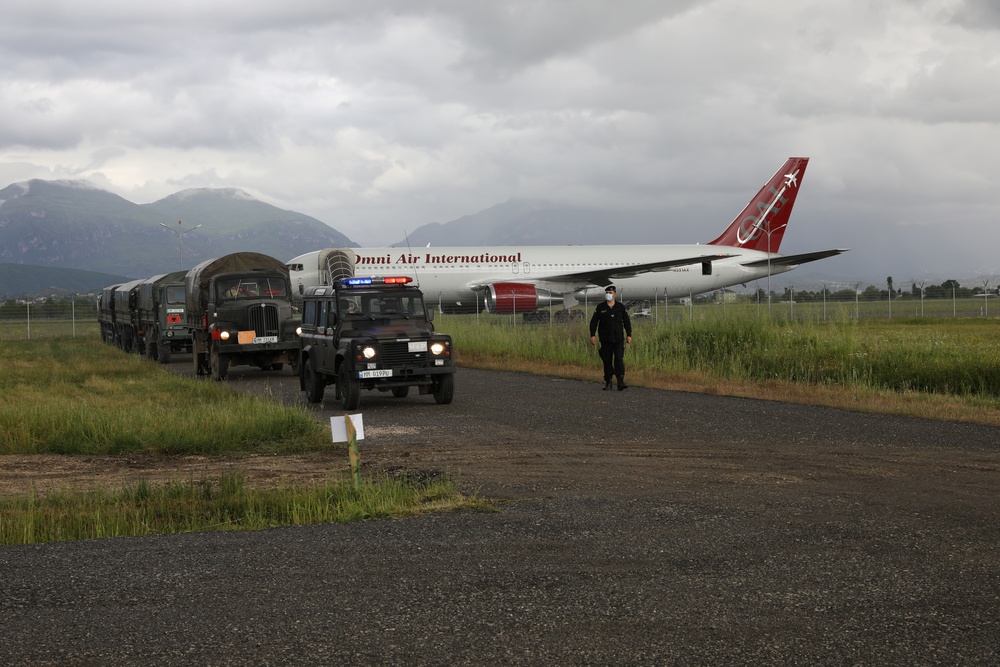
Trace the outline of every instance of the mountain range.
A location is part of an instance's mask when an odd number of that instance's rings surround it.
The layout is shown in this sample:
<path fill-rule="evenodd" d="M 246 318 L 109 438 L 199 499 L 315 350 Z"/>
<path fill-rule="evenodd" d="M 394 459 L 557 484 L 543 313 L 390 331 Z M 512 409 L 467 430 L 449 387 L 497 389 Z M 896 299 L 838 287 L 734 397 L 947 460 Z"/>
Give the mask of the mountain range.
<path fill-rule="evenodd" d="M 235 189 L 188 189 L 149 204 L 137 204 L 84 182 L 31 180 L 0 189 L 0 265 L 31 265 L 50 270 L 72 269 L 136 279 L 175 270 L 182 264 L 188 268 L 204 260 L 237 251 L 254 251 L 285 259 L 319 247 L 356 245 L 346 236 L 311 216 L 276 208 Z M 51 279 L 66 278 L 71 274 L 51 273 Z M 18 293 L 5 286 L 1 293 Z"/>
<path fill-rule="evenodd" d="M 149 204 L 136 204 L 84 181 L 33 180 L 10 185 L 0 190 L 0 297 L 41 294 L 88 293 L 105 284 L 164 273 L 236 251 L 257 251 L 285 260 L 324 247 L 359 247 L 348 235 L 311 216 L 271 206 L 236 188 L 184 190 Z M 433 246 L 638 244 L 707 242 L 723 230 L 736 205 L 709 199 L 696 210 L 655 211 L 609 210 L 559 205 L 541 200 L 514 199 L 448 222 L 424 224 L 390 245 L 405 247 Z M 799 289 L 818 289 L 823 285 L 885 284 L 885 275 L 895 275 L 897 285 L 911 280 L 934 284 L 950 278 L 979 285 L 989 273 L 977 268 L 970 275 L 934 273 L 942 255 L 961 256 L 969 251 L 959 248 L 961 237 L 939 237 L 930 245 L 922 234 L 901 234 L 891 225 L 858 229 L 850 225 L 812 218 L 794 221 L 808 227 L 796 235 L 797 247 L 782 247 L 782 252 L 800 252 L 837 247 L 855 248 L 852 252 L 804 267 L 774 280 L 773 288 L 794 283 Z M 878 248 L 893 248 L 889 255 Z"/>

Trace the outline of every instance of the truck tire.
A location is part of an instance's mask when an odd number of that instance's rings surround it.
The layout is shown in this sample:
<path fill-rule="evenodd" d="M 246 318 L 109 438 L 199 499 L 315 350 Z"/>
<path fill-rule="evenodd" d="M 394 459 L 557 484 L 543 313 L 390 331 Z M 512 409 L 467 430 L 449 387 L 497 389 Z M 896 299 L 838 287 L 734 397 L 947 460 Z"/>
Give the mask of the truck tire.
<path fill-rule="evenodd" d="M 228 375 L 229 363 L 230 361 L 228 355 L 220 354 L 217 345 L 212 345 L 210 353 L 210 365 L 212 378 L 217 381 L 224 381 Z"/>
<path fill-rule="evenodd" d="M 410 389 L 407 385 L 403 387 L 395 387 L 391 389 L 392 395 L 397 398 L 405 398 L 408 394 Z"/>
<path fill-rule="evenodd" d="M 172 353 L 171 343 L 167 342 L 168 343 L 161 344 L 157 346 L 157 361 L 162 364 L 168 364 L 171 360 L 171 351 Z"/>
<path fill-rule="evenodd" d="M 361 393 L 361 384 L 358 378 L 352 377 L 350 373 L 341 369 L 337 376 L 338 388 L 342 401 L 343 408 L 346 410 L 352 410 L 357 409 L 360 403 Z"/>
<path fill-rule="evenodd" d="M 151 361 L 156 361 L 158 357 L 158 347 L 156 343 L 151 341 L 147 341 L 145 345 L 145 351 L 147 359 Z"/>
<path fill-rule="evenodd" d="M 454 393 L 454 374 L 445 374 L 440 376 L 433 392 L 433 396 L 437 404 L 449 404 L 452 402 Z"/>
<path fill-rule="evenodd" d="M 321 403 L 323 399 L 325 384 L 324 380 L 316 371 L 312 361 L 307 361 L 303 369 L 304 377 L 304 386 L 308 403 Z"/>

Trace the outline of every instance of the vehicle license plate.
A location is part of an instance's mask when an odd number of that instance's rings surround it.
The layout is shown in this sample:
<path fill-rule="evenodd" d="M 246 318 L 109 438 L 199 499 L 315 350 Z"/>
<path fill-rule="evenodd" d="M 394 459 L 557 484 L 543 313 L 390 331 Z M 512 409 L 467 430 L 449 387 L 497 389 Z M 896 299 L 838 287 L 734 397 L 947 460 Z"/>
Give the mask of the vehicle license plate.
<path fill-rule="evenodd" d="M 383 369 L 379 370 L 359 371 L 359 379 L 391 377 L 393 374 L 393 369 Z"/>
<path fill-rule="evenodd" d="M 254 337 L 253 342 L 254 344 L 267 343 L 278 343 L 278 336 L 262 336 L 260 337 Z"/>

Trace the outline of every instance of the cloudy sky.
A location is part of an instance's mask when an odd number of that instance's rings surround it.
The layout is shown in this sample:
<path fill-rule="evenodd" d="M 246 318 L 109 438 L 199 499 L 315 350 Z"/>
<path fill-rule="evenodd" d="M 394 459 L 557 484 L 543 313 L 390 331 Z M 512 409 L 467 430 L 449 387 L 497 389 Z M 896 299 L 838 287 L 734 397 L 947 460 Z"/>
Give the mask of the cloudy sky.
<path fill-rule="evenodd" d="M 1000 213 L 1000 5 L 992 0 L 768 0 L 750 3 L 743 0 L 495 0 L 352 0 L 177 0 L 167 3 L 102 0 L 4 0 L 0 13 L 0 186 L 29 179 L 84 179 L 140 204 L 192 187 L 238 187 L 267 202 L 318 217 L 365 246 L 391 243 L 422 224 L 448 221 L 513 198 L 534 198 L 586 206 L 684 212 L 685 220 L 668 219 L 662 243 L 711 240 L 788 155 L 812 159 L 782 251 L 795 252 L 831 247 L 854 247 L 854 261 L 897 261 L 901 271 L 950 271 L 952 266 L 983 272 L 1000 267 L 995 219 Z"/>

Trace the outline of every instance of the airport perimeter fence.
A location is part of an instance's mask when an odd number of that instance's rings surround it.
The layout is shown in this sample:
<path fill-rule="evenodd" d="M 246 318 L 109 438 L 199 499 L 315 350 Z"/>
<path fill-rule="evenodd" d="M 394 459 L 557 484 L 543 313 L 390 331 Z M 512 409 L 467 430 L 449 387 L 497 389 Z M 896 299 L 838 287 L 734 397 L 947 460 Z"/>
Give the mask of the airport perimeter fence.
<path fill-rule="evenodd" d="M 932 318 L 983 318 L 1000 319 L 1000 299 L 997 294 L 930 298 L 907 293 L 890 299 L 884 293 L 881 298 L 846 297 L 837 295 L 810 294 L 801 300 L 796 293 L 791 299 L 774 295 L 769 303 L 766 297 L 758 298 L 753 294 L 721 293 L 648 301 L 630 302 L 624 290 L 619 294 L 620 300 L 629 305 L 632 322 L 648 322 L 658 324 L 726 318 L 746 318 L 805 321 L 882 320 Z M 555 322 L 561 306 L 556 305 L 532 318 L 535 323 Z M 579 304 L 580 316 L 588 320 L 596 305 L 595 301 Z"/>
<path fill-rule="evenodd" d="M 96 303 L 91 299 L 69 299 L 56 301 L 51 299 L 41 302 L 7 301 L 0 304 L 0 340 L 20 340 L 62 337 L 99 336 L 100 332 L 98 324 Z"/>
<path fill-rule="evenodd" d="M 647 302 L 629 302 L 626 294 L 619 295 L 630 305 L 633 322 L 661 324 L 726 317 L 743 317 L 801 321 L 901 319 L 922 318 L 983 318 L 1000 319 L 1000 300 L 994 293 L 987 297 L 921 298 L 908 293 L 892 299 L 836 298 L 784 299 L 772 298 L 770 303 L 764 298 L 726 292 L 725 297 L 706 295 L 683 299 L 658 300 Z M 0 340 L 17 340 L 100 335 L 95 301 L 90 298 L 24 302 L 11 300 L 0 302 Z M 540 311 L 532 318 L 511 315 L 489 316 L 498 324 L 507 322 L 512 324 L 558 322 L 562 306 L 555 305 L 548 311 Z M 596 303 L 579 303 L 575 320 L 588 319 Z"/>

